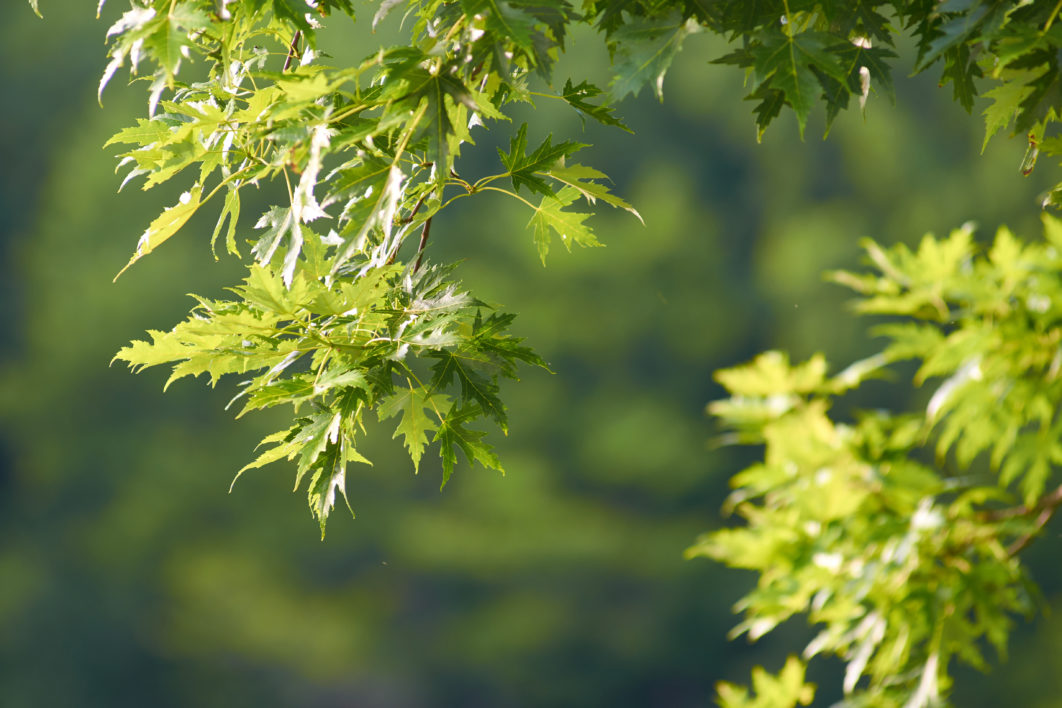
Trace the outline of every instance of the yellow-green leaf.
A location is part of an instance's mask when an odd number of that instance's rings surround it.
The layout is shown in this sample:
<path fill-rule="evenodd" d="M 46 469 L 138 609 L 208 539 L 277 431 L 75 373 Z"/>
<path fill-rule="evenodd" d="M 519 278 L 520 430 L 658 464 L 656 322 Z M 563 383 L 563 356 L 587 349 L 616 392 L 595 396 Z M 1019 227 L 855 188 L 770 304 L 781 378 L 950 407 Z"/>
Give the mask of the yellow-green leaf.
<path fill-rule="evenodd" d="M 147 255 L 176 233 L 188 220 L 200 206 L 201 200 L 202 187 L 197 184 L 189 191 L 182 194 L 177 204 L 167 209 L 151 223 L 140 239 L 135 252 L 124 268 L 115 276 L 115 280 L 138 260 Z"/>

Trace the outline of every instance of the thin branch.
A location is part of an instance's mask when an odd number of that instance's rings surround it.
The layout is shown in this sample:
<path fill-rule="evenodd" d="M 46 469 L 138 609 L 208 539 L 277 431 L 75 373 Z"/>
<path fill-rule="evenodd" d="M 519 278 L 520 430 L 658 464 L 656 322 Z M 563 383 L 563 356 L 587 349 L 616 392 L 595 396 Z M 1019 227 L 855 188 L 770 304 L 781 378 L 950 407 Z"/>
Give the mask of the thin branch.
<path fill-rule="evenodd" d="M 422 231 L 418 248 L 417 259 L 413 271 L 415 274 L 420 269 L 424 251 L 428 240 L 432 219 L 430 216 L 425 222 Z"/>
<path fill-rule="evenodd" d="M 1012 557 L 1016 555 L 1031 543 L 1033 539 L 1042 529 L 1052 516 L 1057 508 L 1057 505 L 1042 510 L 1036 519 L 1034 528 L 1011 544 L 1007 550 L 1008 556 Z"/>
<path fill-rule="evenodd" d="M 1014 518 L 1035 516 L 1032 529 L 1013 542 L 1007 549 L 1008 555 L 1012 557 L 1024 550 L 1052 517 L 1062 503 L 1062 485 L 1060 485 L 1032 505 L 1023 505 L 987 512 L 982 517 L 987 521 L 1001 521 Z"/>
<path fill-rule="evenodd" d="M 1022 516 L 1027 516 L 1047 510 L 1054 511 L 1062 502 L 1062 485 L 1059 486 L 1039 500 L 1036 504 L 1031 506 L 1023 505 L 985 512 L 984 517 L 986 521 L 997 521 Z"/>
<path fill-rule="evenodd" d="M 301 30 L 295 30 L 283 68 L 282 72 L 287 72 L 290 68 L 292 63 L 298 52 L 299 43 L 302 35 Z"/>
<path fill-rule="evenodd" d="M 402 219 L 397 223 L 403 225 L 411 223 L 421 207 L 429 192 L 425 192 L 420 198 L 411 212 L 409 216 Z"/>
<path fill-rule="evenodd" d="M 411 212 L 409 216 L 399 221 L 399 224 L 404 225 L 410 223 L 414 218 L 420 209 L 429 193 L 425 192 L 420 198 Z M 396 259 L 398 251 L 401 246 L 400 242 L 392 251 L 386 265 L 392 265 Z"/>

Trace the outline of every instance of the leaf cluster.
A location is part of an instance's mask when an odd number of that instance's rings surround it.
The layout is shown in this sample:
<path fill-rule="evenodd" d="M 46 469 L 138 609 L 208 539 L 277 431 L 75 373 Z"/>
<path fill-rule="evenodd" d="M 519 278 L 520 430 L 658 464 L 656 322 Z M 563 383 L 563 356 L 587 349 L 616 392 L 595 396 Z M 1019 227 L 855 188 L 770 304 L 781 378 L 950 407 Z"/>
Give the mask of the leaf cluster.
<path fill-rule="evenodd" d="M 163 245 L 213 199 L 221 202 L 211 246 L 223 237 L 226 251 L 249 260 L 249 274 L 231 301 L 199 300 L 187 321 L 122 350 L 117 357 L 138 369 L 162 363 L 175 365 L 171 381 L 186 375 L 255 374 L 242 385 L 243 412 L 291 403 L 292 425 L 263 442 L 270 446 L 246 470 L 284 457 L 297 463 L 296 487 L 308 476 L 311 508 L 323 526 L 350 461 L 364 462 L 355 445 L 366 410 L 395 421 L 416 470 L 428 444 L 436 444 L 447 480 L 461 452 L 469 460 L 502 469 L 474 421 L 485 417 L 508 429 L 498 378 L 516 378 L 516 363 L 545 364 L 508 332 L 513 316 L 491 312 L 481 301 L 461 292 L 450 268 L 425 261 L 432 223 L 453 202 L 484 193 L 503 194 L 526 205 L 537 249 L 544 260 L 555 236 L 567 247 L 600 245 L 583 212 L 571 208 L 579 200 L 637 211 L 609 190 L 605 174 L 569 159 L 586 145 L 547 138 L 532 150 L 525 125 L 515 134 L 497 172 L 469 180 L 457 172 L 457 161 L 474 128 L 507 118 L 503 110 L 514 101 L 534 100 L 529 82 L 548 74 L 575 11 L 566 3 L 420 2 L 407 5 L 413 28 L 410 44 L 380 48 L 354 66 L 330 67 L 316 51 L 316 34 L 327 16 L 353 14 L 347 0 L 301 6 L 301 0 L 233 0 L 218 6 L 211 0 L 138 1 L 110 28 L 110 62 L 101 89 L 124 63 L 135 73 L 151 64 L 148 115 L 108 141 L 128 147 L 120 157 L 123 185 L 140 180 L 145 190 L 178 178 L 189 185 L 179 200 L 148 224 L 126 268 Z M 594 86 L 568 81 L 561 91 L 548 94 L 607 124 L 620 126 Z M 272 182 L 283 183 L 288 199 L 259 215 L 252 232 L 241 218 L 244 189 Z M 206 64 L 206 80 L 182 82 L 182 66 L 191 60 Z M 401 3 L 381 3 L 375 22 Z"/>
<path fill-rule="evenodd" d="M 946 239 L 925 237 L 915 251 L 902 245 L 886 250 L 866 242 L 873 273 L 834 273 L 833 278 L 864 295 L 856 305 L 859 312 L 895 318 L 874 331 L 888 340 L 882 352 L 831 376 L 822 355 L 795 366 L 779 351 L 761 355 L 752 363 L 716 374 L 731 396 L 709 407 L 728 430 L 724 441 L 765 446 L 763 460 L 735 476 L 729 505 L 747 524 L 710 533 L 687 552 L 759 572 L 757 587 L 738 604 L 746 617 L 732 633 L 757 639 L 797 613 L 821 629 L 803 652 L 803 660 L 830 653 L 846 661 L 844 705 L 931 706 L 946 700 L 953 658 L 984 670 L 986 644 L 1003 657 L 1014 616 L 1032 611 L 1035 594 L 1018 558 L 1062 501 L 1058 480 L 1062 354 L 1062 320 L 1055 305 L 1062 294 L 1062 222 L 1045 215 L 1045 241 L 1024 245 L 1004 227 L 988 249 L 978 249 L 969 227 L 954 230 Z M 902 359 L 919 362 L 913 383 L 936 386 L 924 411 L 902 415 L 870 410 L 844 422 L 829 412 L 838 397 Z"/>
<path fill-rule="evenodd" d="M 391 265 L 372 270 L 359 279 L 338 279 L 330 286 L 302 262 L 289 288 L 270 266 L 254 266 L 242 285 L 233 289 L 234 300 L 201 299 L 189 318 L 168 332 L 149 331 L 150 341 L 135 341 L 115 356 L 137 370 L 170 363 L 174 367 L 166 385 L 186 376 L 206 375 L 213 385 L 225 374 L 248 376 L 230 405 L 240 403 L 238 417 L 255 410 L 290 404 L 294 415 L 291 426 L 263 439 L 266 449 L 239 473 L 282 459 L 296 461 L 296 489 L 308 477 L 309 503 L 323 530 L 337 491 L 345 495 L 345 469 L 349 462 L 370 463 L 357 451 L 366 413 L 374 410 L 382 421 L 396 417 L 395 437 L 402 437 L 416 470 L 428 445 L 436 446 L 442 461 L 444 486 L 454 469 L 459 449 L 468 460 L 500 471 L 502 467 L 482 431 L 468 426 L 487 418 L 507 430 L 506 409 L 498 395 L 500 378 L 515 378 L 518 361 L 544 367 L 544 361 L 506 332 L 514 316 L 492 312 L 459 289 L 446 268 Z"/>
<path fill-rule="evenodd" d="M 940 4 L 908 1 L 843 3 L 794 0 L 625 0 L 618 2 L 551 0 L 384 0 L 371 18 L 374 26 L 393 12 L 402 12 L 409 41 L 373 51 L 352 66 L 332 66 L 317 51 L 318 31 L 337 18 L 355 18 L 350 0 L 135 0 L 107 32 L 109 62 L 100 81 L 100 93 L 122 66 L 148 81 L 148 115 L 110 140 L 127 147 L 118 166 L 126 170 L 122 185 L 140 179 L 145 190 L 178 178 L 187 186 L 180 200 L 148 224 L 126 268 L 161 246 L 215 198 L 222 203 L 211 244 L 223 236 L 226 250 L 239 257 L 247 244 L 253 277 L 263 269 L 278 276 L 284 289 L 329 292 L 394 278 L 391 266 L 405 262 L 407 275 L 420 272 L 433 220 L 455 201 L 491 191 L 526 204 L 535 246 L 544 262 L 556 237 L 567 247 L 600 243 L 578 201 L 637 211 L 609 191 L 605 174 L 570 160 L 585 144 L 548 137 L 532 149 L 525 125 L 513 131 L 498 173 L 466 177 L 457 171 L 461 151 L 474 144 L 473 129 L 506 123 L 513 102 L 561 100 L 582 116 L 623 128 L 610 104 L 649 85 L 661 99 L 665 74 L 687 38 L 705 29 L 729 37 L 735 48 L 717 61 L 746 69 L 760 133 L 785 105 L 793 109 L 802 132 L 813 105 L 824 102 L 828 123 L 855 97 L 864 105 L 872 86 L 891 92 L 891 46 L 899 30 L 911 31 L 918 41 L 920 69 L 939 64 L 961 103 L 970 107 L 982 79 L 1001 83 L 986 94 L 994 102 L 987 113 L 989 135 L 1009 123 L 1033 136 L 1026 171 L 1040 151 L 1055 150 L 1046 126 L 1055 119 L 1057 7 L 955 0 Z M 553 69 L 575 23 L 594 27 L 612 55 L 615 76 L 606 90 L 574 76 L 555 89 Z M 289 198 L 258 216 L 253 237 L 241 221 L 242 189 L 282 182 Z M 361 308 L 384 313 L 397 307 L 382 289 Z M 188 63 L 200 63 L 199 81 L 186 81 Z M 304 401 L 331 411 L 322 392 Z M 203 356 L 207 345 L 183 342 L 181 349 L 203 349 L 187 361 Z M 153 357 L 141 346 L 134 349 L 139 365 Z M 422 440 L 424 431 L 414 427 L 406 442 Z M 316 313 L 300 296 L 295 301 L 306 313 Z M 416 442 L 409 449 L 416 466 L 420 453 Z M 368 397 L 370 408 L 383 399 Z"/>

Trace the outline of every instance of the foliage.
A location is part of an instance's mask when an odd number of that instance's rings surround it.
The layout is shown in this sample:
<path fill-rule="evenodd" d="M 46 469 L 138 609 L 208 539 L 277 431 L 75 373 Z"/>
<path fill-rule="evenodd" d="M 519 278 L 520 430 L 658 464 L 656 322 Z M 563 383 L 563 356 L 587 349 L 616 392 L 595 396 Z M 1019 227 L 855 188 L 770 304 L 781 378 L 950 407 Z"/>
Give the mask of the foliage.
<path fill-rule="evenodd" d="M 949 667 L 953 657 L 984 670 L 986 643 L 1003 657 L 1014 614 L 1031 612 L 1034 594 L 1018 557 L 1062 501 L 1062 486 L 1049 488 L 1053 466 L 1062 461 L 1058 411 L 1062 402 L 1059 296 L 1062 290 L 1062 222 L 1045 215 L 1046 242 L 1023 245 L 1004 227 L 983 254 L 975 245 L 970 228 L 956 229 L 947 239 L 924 238 L 916 252 L 901 244 L 887 251 L 870 242 L 865 245 L 877 272 L 870 274 L 835 273 L 833 278 L 860 291 L 859 312 L 900 318 L 874 330 L 889 341 L 881 352 L 830 377 L 823 356 L 795 366 L 780 352 L 765 353 L 751 363 L 716 375 L 732 396 L 709 407 L 730 431 L 730 441 L 765 446 L 764 459 L 733 478 L 729 507 L 746 521 L 746 526 L 709 533 L 687 552 L 760 572 L 758 586 L 738 604 L 747 617 L 732 633 L 756 639 L 799 612 L 822 629 L 804 650 L 804 658 L 833 653 L 846 660 L 844 705 L 937 706 L 950 688 Z M 898 415 L 879 410 L 859 412 L 847 422 L 829 414 L 834 401 L 892 363 L 910 359 L 919 363 L 914 383 L 938 382 L 923 412 Z M 983 452 L 988 465 L 974 465 Z"/>
<path fill-rule="evenodd" d="M 897 36 L 907 31 L 917 42 L 919 70 L 936 67 L 967 111 L 980 95 L 988 99 L 986 139 L 1009 125 L 1030 143 L 1021 171 L 1028 175 L 1040 154 L 1062 154 L 1062 146 L 1049 130 L 1059 116 L 1059 3 L 964 0 L 868 2 L 629 0 L 623 2 L 383 0 L 372 19 L 374 25 L 404 5 L 409 41 L 372 52 L 355 65 L 330 67 L 315 50 L 322 23 L 355 15 L 351 0 L 136 0 L 108 32 L 110 47 L 100 93 L 120 68 L 150 65 L 148 115 L 110 140 L 130 147 L 119 163 L 147 189 L 180 177 L 188 190 L 146 228 L 126 268 L 164 244 L 215 197 L 222 201 L 211 243 L 225 233 L 225 249 L 237 257 L 249 245 L 248 275 L 228 301 L 200 297 L 188 320 L 124 348 L 115 356 L 135 369 L 173 364 L 170 381 L 189 375 L 251 374 L 237 397 L 244 412 L 291 404 L 291 425 L 263 439 L 266 449 L 240 472 L 282 459 L 296 462 L 296 489 L 307 479 L 309 504 L 323 531 L 350 462 L 368 462 L 358 450 L 366 414 L 393 421 L 416 471 L 428 445 L 437 445 L 446 484 L 461 451 L 468 461 L 502 469 L 477 421 L 508 427 L 499 381 L 516 377 L 519 363 L 546 364 L 508 331 L 513 319 L 463 291 L 450 266 L 425 260 L 433 220 L 456 201 L 489 191 L 507 195 L 528 207 L 534 244 L 544 262 L 556 235 L 566 247 L 600 245 L 578 201 L 637 211 L 610 191 L 602 172 L 568 160 L 585 145 L 549 137 L 530 150 L 526 124 L 513 132 L 498 173 L 460 175 L 458 159 L 474 143 L 472 129 L 506 121 L 513 103 L 553 98 L 606 125 L 623 127 L 610 104 L 648 86 L 662 99 L 664 76 L 686 39 L 704 29 L 725 36 L 735 47 L 717 61 L 744 68 L 760 136 L 787 105 L 803 134 L 813 107 L 823 104 L 827 128 L 854 97 L 864 107 L 872 88 L 891 93 L 890 63 Z M 760 587 L 742 604 L 749 618 L 737 630 L 756 638 L 799 611 L 826 627 L 804 654 L 832 652 L 849 661 L 844 688 L 853 704 L 929 706 L 946 694 L 951 657 L 982 665 L 981 638 L 1003 651 L 1011 615 L 1030 608 L 1016 556 L 1059 503 L 1047 487 L 1052 465 L 1062 460 L 1054 417 L 1059 342 L 1053 328 L 1055 222 L 1048 222 L 1049 246 L 1024 246 L 1002 231 L 987 259 L 973 264 L 971 235 L 962 229 L 943 242 L 927 239 L 916 253 L 868 248 L 882 276 L 836 276 L 868 294 L 863 310 L 916 319 L 880 330 L 893 341 L 883 353 L 829 378 L 821 357 L 794 368 L 778 353 L 719 375 L 733 397 L 711 409 L 734 428 L 735 440 L 766 444 L 766 461 L 737 476 L 732 504 L 750 525 L 710 535 L 691 551 L 761 571 Z M 902 357 L 922 360 L 917 380 L 947 376 L 922 415 L 873 414 L 843 424 L 827 416 L 831 399 Z M 597 29 L 613 59 L 614 77 L 607 90 L 570 76 L 559 91 L 552 70 L 574 23 Z M 723 686 L 724 705 L 811 700 L 798 663 L 789 662 L 778 681 L 757 673 L 758 699 Z M 951 454 L 963 470 L 986 451 L 999 484 L 972 483 L 970 474 L 946 474 L 913 455 L 932 430 L 941 460 Z M 282 184 L 288 197 L 259 216 L 253 238 L 240 223 L 243 188 Z M 1061 184 L 1042 198 L 1044 206 L 1062 204 Z M 1016 486 L 1020 504 L 1000 494 Z"/>
<path fill-rule="evenodd" d="M 619 125 L 598 87 L 569 79 L 561 90 L 533 91 L 534 81 L 547 79 L 573 23 L 589 23 L 602 33 L 616 66 L 609 96 L 619 99 L 650 83 L 661 98 L 663 77 L 686 37 L 704 28 L 742 40 L 742 47 L 718 60 L 748 69 L 761 132 L 784 104 L 793 108 L 802 132 L 813 103 L 823 98 L 829 123 L 854 95 L 864 102 L 872 85 L 891 86 L 887 62 L 895 53 L 871 42 L 892 43 L 895 30 L 882 11 L 914 29 L 923 67 L 940 61 L 964 105 L 970 106 L 973 79 L 983 72 L 971 53 L 983 52 L 1007 90 L 995 89 L 989 134 L 1015 117 L 1015 130 L 1031 130 L 1040 149 L 1050 112 L 1040 99 L 1058 74 L 1039 72 L 1037 59 L 1052 46 L 1054 13 L 965 2 L 933 8 L 917 3 L 890 3 L 586 2 L 578 10 L 568 2 L 526 3 L 419 1 L 406 5 L 412 31 L 408 43 L 379 49 L 354 66 L 328 67 L 315 52 L 317 32 L 331 15 L 354 17 L 350 0 L 214 0 L 137 0 L 108 31 L 110 60 L 100 83 L 100 94 L 120 67 L 150 64 L 149 117 L 115 135 L 110 142 L 132 146 L 119 163 L 128 168 L 123 184 L 142 177 L 145 190 L 180 176 L 192 183 L 180 200 L 147 226 L 127 267 L 163 244 L 216 196 L 224 199 L 212 242 L 225 232 L 226 251 L 240 255 L 241 191 L 282 179 L 289 199 L 263 213 L 256 223 L 262 234 L 250 239 L 253 280 L 279 280 L 289 294 L 237 304 L 201 303 L 192 320 L 212 322 L 211 327 L 184 326 L 122 350 L 117 357 L 135 367 L 177 362 L 176 374 L 263 372 L 246 386 L 250 408 L 288 403 L 295 407 L 293 427 L 266 440 L 273 445 L 252 466 L 284 457 L 299 458 L 298 480 L 311 471 L 310 504 L 323 526 L 348 460 L 363 460 L 354 445 L 363 410 L 378 410 L 397 383 L 433 406 L 408 406 L 396 434 L 404 436 L 416 469 L 429 430 L 439 444 L 447 477 L 452 469 L 455 443 L 472 459 L 501 468 L 480 433 L 464 426 L 481 416 L 505 426 L 504 407 L 496 395 L 499 375 L 512 376 L 517 359 L 542 364 L 526 350 L 491 344 L 492 356 L 472 356 L 476 379 L 445 374 L 422 384 L 411 361 L 468 355 L 483 346 L 472 312 L 448 301 L 442 309 L 419 309 L 421 268 L 433 218 L 455 201 L 482 192 L 504 193 L 530 207 L 534 241 L 544 261 L 555 233 L 566 246 L 600 244 L 575 202 L 604 203 L 638 213 L 604 186 L 605 174 L 568 161 L 580 143 L 545 141 L 529 153 L 525 126 L 501 155 L 504 171 L 468 180 L 458 174 L 455 163 L 475 126 L 504 119 L 511 103 L 551 96 L 608 125 Z M 365 336 L 345 341 L 356 356 L 338 357 L 336 332 Z M 194 81 L 181 80 L 182 65 L 196 60 L 206 64 Z M 511 318 L 495 315 L 490 330 L 502 342 Z M 426 280 L 446 300 L 459 285 L 430 278 Z M 372 20 L 374 26 L 404 2 L 381 2 Z M 313 373 L 290 366 L 308 352 Z M 443 389 L 460 378 L 460 395 L 451 401 Z M 416 252 L 399 261 L 405 241 L 418 241 Z M 310 387 L 308 381 L 325 378 L 342 384 Z M 390 341 L 392 351 L 362 346 Z M 299 417 L 302 406 L 314 409 L 310 418 Z M 1035 36 L 1017 30 L 1037 26 Z"/>
<path fill-rule="evenodd" d="M 516 363 L 546 364 L 507 332 L 513 318 L 462 292 L 449 266 L 427 265 L 424 252 L 434 216 L 455 201 L 484 191 L 506 194 L 528 206 L 536 245 L 544 260 L 555 233 L 566 246 L 599 244 L 582 213 L 567 209 L 578 199 L 634 210 L 602 184 L 605 174 L 567 160 L 584 145 L 547 140 L 530 152 L 523 127 L 500 157 L 504 171 L 468 182 L 455 171 L 455 162 L 474 125 L 503 118 L 502 107 L 515 100 L 529 100 L 528 73 L 548 67 L 562 38 L 566 13 L 560 8 L 525 11 L 436 2 L 420 7 L 414 42 L 373 53 L 357 66 L 336 68 L 316 63 L 315 34 L 329 12 L 353 13 L 348 1 L 313 3 L 316 14 L 301 11 L 295 2 L 227 2 L 215 14 L 212 2 L 160 2 L 136 5 L 111 28 L 111 59 L 99 90 L 122 64 L 153 60 L 148 118 L 114 136 L 110 142 L 133 146 L 122 157 L 126 182 L 143 176 L 145 190 L 192 170 L 192 187 L 146 229 L 127 268 L 170 238 L 210 199 L 225 196 L 212 240 L 224 233 L 226 250 L 240 256 L 241 190 L 279 179 L 287 186 L 289 202 L 269 209 L 255 223 L 262 235 L 249 241 L 253 264 L 234 301 L 200 300 L 188 321 L 121 350 L 116 357 L 136 368 L 175 363 L 170 382 L 185 375 L 257 374 L 242 384 L 243 412 L 287 404 L 294 407 L 292 426 L 263 439 L 268 448 L 244 470 L 284 458 L 297 461 L 296 488 L 307 477 L 310 506 L 323 530 L 337 491 L 344 493 L 347 462 L 368 462 L 356 449 L 366 411 L 397 421 L 394 437 L 402 437 L 416 470 L 428 444 L 437 445 L 446 483 L 461 452 L 467 459 L 500 470 L 501 464 L 475 423 L 485 417 L 507 431 L 505 407 L 499 396 L 499 378 L 516 378 Z M 605 122 L 618 123 L 605 108 L 590 102 L 597 89 L 568 83 L 560 97 Z M 207 62 L 207 81 L 178 81 L 182 63 L 193 57 Z M 404 262 L 399 256 L 407 239 L 419 244 Z M 284 49 L 273 58 L 260 44 L 266 41 Z M 396 4 L 382 5 L 374 23 Z"/>
<path fill-rule="evenodd" d="M 724 682 L 719 683 L 719 705 L 723 708 L 794 708 L 798 705 L 809 705 L 814 697 L 814 685 L 805 683 L 805 667 L 796 657 L 790 656 L 777 677 L 771 675 L 760 667 L 753 668 L 752 681 L 755 697 L 751 697 L 747 688 Z"/>

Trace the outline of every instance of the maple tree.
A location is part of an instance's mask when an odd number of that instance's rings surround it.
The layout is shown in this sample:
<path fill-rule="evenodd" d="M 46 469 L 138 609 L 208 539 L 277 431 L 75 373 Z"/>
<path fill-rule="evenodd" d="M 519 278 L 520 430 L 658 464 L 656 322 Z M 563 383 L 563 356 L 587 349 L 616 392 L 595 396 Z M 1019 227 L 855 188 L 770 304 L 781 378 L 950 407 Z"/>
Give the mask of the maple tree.
<path fill-rule="evenodd" d="M 332 67 L 315 43 L 323 24 L 355 16 L 351 0 L 136 0 L 107 33 L 110 45 L 99 93 L 123 66 L 148 80 L 148 116 L 114 136 L 127 182 L 142 179 L 146 189 L 180 178 L 188 190 L 146 228 L 126 269 L 162 245 L 208 204 L 219 215 L 210 242 L 247 261 L 247 274 L 226 299 L 200 298 L 186 321 L 125 347 L 115 356 L 135 369 L 172 364 L 171 382 L 185 376 L 241 374 L 240 413 L 291 404 L 291 425 L 263 439 L 266 449 L 239 472 L 284 459 L 292 461 L 323 533 L 351 462 L 370 463 L 358 450 L 367 415 L 393 422 L 416 470 L 430 447 L 441 457 L 444 486 L 462 454 L 467 461 L 501 470 L 482 423 L 508 430 L 500 383 L 545 362 L 509 330 L 514 318 L 464 290 L 448 265 L 428 258 L 432 221 L 455 202 L 487 192 L 506 195 L 528 209 L 531 240 L 544 263 L 556 238 L 566 247 L 599 245 L 587 218 L 598 201 L 640 217 L 634 207 L 609 190 L 604 173 L 572 161 L 585 144 L 549 137 L 532 149 L 525 126 L 512 126 L 508 114 L 517 102 L 560 100 L 584 118 L 624 129 L 613 104 L 648 87 L 662 100 L 665 74 L 688 36 L 705 30 L 727 37 L 733 48 L 716 61 L 744 69 L 759 135 L 788 106 L 803 134 L 814 107 L 822 105 L 827 129 L 840 111 L 890 89 L 897 37 L 914 36 L 918 71 L 934 68 L 966 109 L 985 98 L 986 139 L 1005 128 L 1029 142 L 1021 172 L 1030 173 L 1040 155 L 1062 155 L 1062 143 L 1050 130 L 1059 117 L 1060 2 L 725 0 L 510 0 L 384 0 L 375 6 L 372 24 L 402 11 L 407 41 L 368 52 L 360 63 Z M 809 704 L 815 691 L 804 679 L 805 659 L 828 652 L 846 660 L 845 705 L 931 706 L 946 699 L 952 657 L 983 666 L 982 640 L 1004 652 L 1013 614 L 1033 607 L 1019 556 L 1062 501 L 1050 478 L 1062 457 L 1058 436 L 1060 337 L 1057 316 L 1062 225 L 1045 218 L 1046 244 L 1024 244 L 1004 229 L 984 257 L 965 228 L 940 241 L 927 237 L 917 251 L 866 246 L 878 275 L 835 274 L 836 279 L 866 295 L 860 309 L 901 319 L 879 330 L 891 340 L 882 353 L 831 376 L 821 356 L 795 367 L 779 352 L 717 375 L 732 397 L 711 406 L 738 442 L 765 445 L 765 460 L 736 476 L 730 505 L 748 524 L 707 535 L 688 551 L 759 571 L 759 586 L 741 602 L 747 618 L 736 630 L 758 638 L 794 614 L 805 613 L 823 632 L 777 676 L 754 672 L 755 695 L 725 683 L 719 689 L 723 706 Z M 848 422 L 828 416 L 834 399 L 904 358 L 922 361 L 915 383 L 944 377 L 924 412 L 863 414 Z M 552 71 L 575 24 L 592 27 L 611 53 L 614 78 L 606 88 Z M 494 174 L 460 174 L 456 162 L 482 129 L 507 131 L 510 139 Z M 256 217 L 252 231 L 241 218 L 241 190 L 269 183 L 282 184 L 287 198 Z M 1044 207 L 1062 203 L 1062 183 L 1039 198 Z M 925 462 L 923 450 L 936 448 L 937 464 Z"/>

